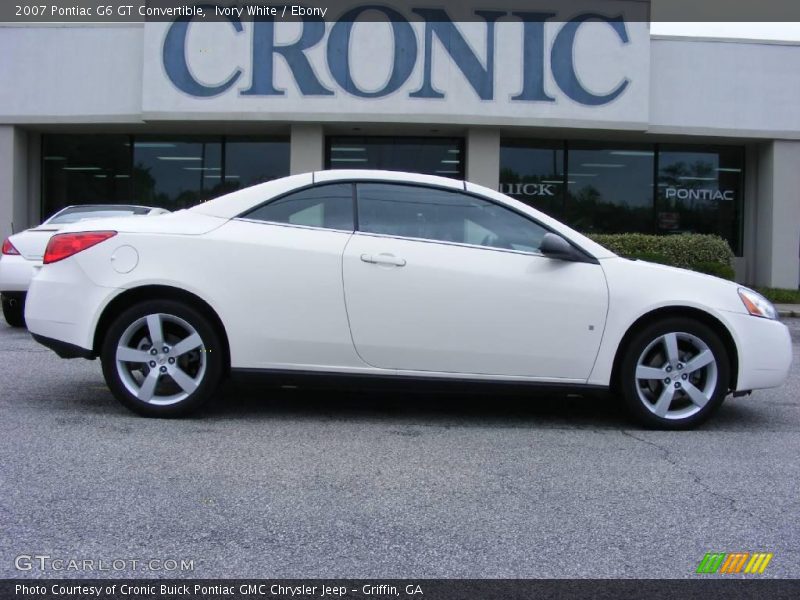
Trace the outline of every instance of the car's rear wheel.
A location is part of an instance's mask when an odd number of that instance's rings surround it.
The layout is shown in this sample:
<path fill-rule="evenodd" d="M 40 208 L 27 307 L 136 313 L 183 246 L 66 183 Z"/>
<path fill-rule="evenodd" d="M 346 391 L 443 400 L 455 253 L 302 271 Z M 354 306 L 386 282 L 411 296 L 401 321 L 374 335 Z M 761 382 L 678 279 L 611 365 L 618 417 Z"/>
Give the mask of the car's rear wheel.
<path fill-rule="evenodd" d="M 214 327 L 203 314 L 191 307 L 176 301 L 165 300 L 140 303 L 121 313 L 109 327 L 101 349 L 101 357 L 105 379 L 114 396 L 124 405 L 138 414 L 156 417 L 172 417 L 183 416 L 195 410 L 210 398 L 218 388 L 223 374 L 223 354 L 219 336 Z"/>
<path fill-rule="evenodd" d="M 2 294 L 2 307 L 3 315 L 8 325 L 15 327 L 25 327 L 24 311 L 25 305 L 25 294 Z"/>
<path fill-rule="evenodd" d="M 730 362 L 725 346 L 716 332 L 704 324 L 688 318 L 670 318 L 649 325 L 635 335 L 625 351 L 619 374 L 619 384 L 623 399 L 631 415 L 644 426 L 663 429 L 687 429 L 698 425 L 710 417 L 721 405 L 728 391 L 730 379 Z"/>

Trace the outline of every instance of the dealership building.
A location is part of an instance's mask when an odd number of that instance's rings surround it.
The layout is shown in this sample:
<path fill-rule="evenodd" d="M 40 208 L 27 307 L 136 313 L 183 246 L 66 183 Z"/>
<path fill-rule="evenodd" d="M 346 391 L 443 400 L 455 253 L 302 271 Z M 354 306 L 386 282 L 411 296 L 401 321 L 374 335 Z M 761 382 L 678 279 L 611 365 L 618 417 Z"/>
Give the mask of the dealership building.
<path fill-rule="evenodd" d="M 256 21 L 233 13 L 214 20 L 196 16 L 149 23 L 33 23 L 0 25 L 0 52 L 5 57 L 0 72 L 0 236 L 27 228 L 66 205 L 88 203 L 137 203 L 179 210 L 235 189 L 292 173 L 339 168 L 375 168 L 421 172 L 469 180 L 504 192 L 588 233 L 713 233 L 727 239 L 733 250 L 738 281 L 796 289 L 800 275 L 800 44 L 761 41 L 662 37 L 649 34 L 648 1 L 618 0 L 562 12 L 526 9 L 518 0 L 441 9 L 441 3 L 420 1 L 402 9 L 357 2 L 323 18 L 263 17 Z"/>

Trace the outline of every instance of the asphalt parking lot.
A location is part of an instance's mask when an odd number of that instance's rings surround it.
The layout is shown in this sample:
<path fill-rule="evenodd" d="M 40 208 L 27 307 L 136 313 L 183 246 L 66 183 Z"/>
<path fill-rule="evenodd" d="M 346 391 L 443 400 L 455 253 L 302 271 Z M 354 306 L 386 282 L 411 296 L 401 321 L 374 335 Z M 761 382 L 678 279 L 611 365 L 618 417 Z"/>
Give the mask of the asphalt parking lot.
<path fill-rule="evenodd" d="M 672 433 L 633 429 L 614 405 L 597 399 L 446 396 L 252 389 L 229 384 L 222 398 L 191 420 L 145 420 L 120 407 L 105 388 L 98 362 L 65 361 L 34 343 L 27 333 L 0 325 L 0 577 L 85 576 L 300 577 L 526 578 L 533 577 L 691 577 L 705 552 L 767 551 L 775 554 L 763 577 L 800 577 L 800 319 L 791 320 L 796 364 L 786 387 L 727 401 L 715 419 L 699 431 Z M 16 570 L 17 556 L 39 554 L 61 559 L 125 560 L 123 570 L 104 572 Z M 133 569 L 130 560 L 193 560 L 193 571 L 183 573 Z"/>

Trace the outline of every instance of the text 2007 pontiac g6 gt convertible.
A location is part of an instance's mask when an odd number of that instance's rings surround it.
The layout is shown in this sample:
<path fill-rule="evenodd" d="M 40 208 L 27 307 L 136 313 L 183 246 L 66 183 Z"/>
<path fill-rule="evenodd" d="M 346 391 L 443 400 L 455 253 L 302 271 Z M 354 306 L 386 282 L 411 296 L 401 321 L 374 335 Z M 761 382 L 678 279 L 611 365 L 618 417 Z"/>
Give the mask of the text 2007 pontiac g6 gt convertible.
<path fill-rule="evenodd" d="M 791 363 L 791 337 L 770 303 L 757 293 L 727 281 L 674 268 L 623 259 L 546 215 L 490 189 L 455 180 L 406 173 L 371 171 L 328 171 L 292 176 L 244 189 L 180 212 L 146 219 L 122 218 L 76 224 L 53 237 L 29 292 L 25 319 L 35 338 L 64 357 L 100 357 L 109 388 L 124 405 L 145 416 L 185 415 L 210 397 L 227 374 L 240 371 L 301 375 L 323 374 L 433 381 L 477 381 L 614 390 L 643 425 L 683 429 L 700 423 L 718 408 L 728 393 L 778 386 L 786 379 Z"/>

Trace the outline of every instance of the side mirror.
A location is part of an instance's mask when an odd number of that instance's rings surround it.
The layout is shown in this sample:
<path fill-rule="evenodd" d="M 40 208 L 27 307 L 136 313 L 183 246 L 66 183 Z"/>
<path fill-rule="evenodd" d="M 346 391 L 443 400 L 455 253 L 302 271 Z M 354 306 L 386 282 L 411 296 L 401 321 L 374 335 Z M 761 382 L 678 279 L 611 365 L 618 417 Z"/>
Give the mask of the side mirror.
<path fill-rule="evenodd" d="M 540 245 L 539 249 L 542 254 L 549 258 L 575 262 L 584 260 L 584 258 L 572 245 L 559 235 L 554 233 L 548 232 L 544 236 Z"/>

